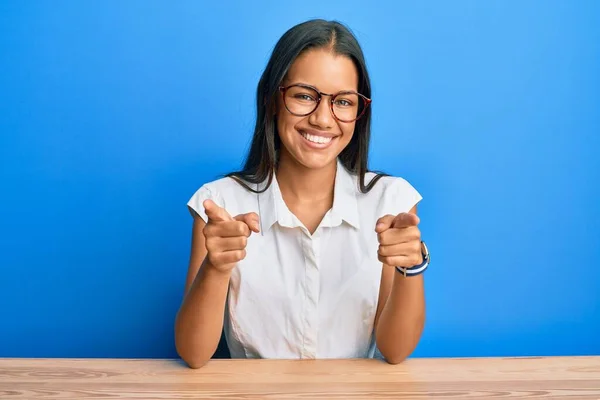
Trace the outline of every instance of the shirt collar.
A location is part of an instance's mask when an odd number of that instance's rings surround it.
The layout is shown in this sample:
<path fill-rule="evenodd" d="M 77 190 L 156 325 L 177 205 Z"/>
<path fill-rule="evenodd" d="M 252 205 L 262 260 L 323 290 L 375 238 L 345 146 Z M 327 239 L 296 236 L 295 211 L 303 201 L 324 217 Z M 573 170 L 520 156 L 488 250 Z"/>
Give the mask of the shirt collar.
<path fill-rule="evenodd" d="M 338 226 L 344 221 L 357 229 L 360 227 L 358 207 L 356 195 L 357 187 L 357 177 L 349 172 L 338 158 L 334 189 L 334 198 L 332 208 L 326 213 L 320 226 L 325 227 L 331 227 Z M 276 221 L 282 226 L 292 228 L 302 226 L 302 223 L 298 219 L 289 209 L 283 200 L 277 180 L 274 174 L 271 184 L 264 192 L 258 194 L 259 217 L 261 222 L 261 231 L 268 231 Z M 263 189 L 269 181 L 259 185 L 259 189 Z"/>
<path fill-rule="evenodd" d="M 349 172 L 344 166 L 338 158 L 334 190 L 334 199 L 331 211 L 333 226 L 340 225 L 342 220 L 358 229 L 360 228 L 359 219 L 359 213 L 357 199 L 357 177 Z"/>

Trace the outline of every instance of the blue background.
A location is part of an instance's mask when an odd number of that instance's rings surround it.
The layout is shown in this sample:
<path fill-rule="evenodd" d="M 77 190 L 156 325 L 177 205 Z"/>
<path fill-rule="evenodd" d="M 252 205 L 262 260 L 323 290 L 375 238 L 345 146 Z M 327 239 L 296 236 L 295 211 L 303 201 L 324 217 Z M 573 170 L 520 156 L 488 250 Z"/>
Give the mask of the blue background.
<path fill-rule="evenodd" d="M 600 2 L 590 1 L 525 1 L 380 2 L 369 6 L 363 1 L 323 2 L 156 2 L 1 1 L 0 16 L 0 356 L 37 357 L 174 357 L 173 320 L 181 299 L 189 254 L 191 219 L 184 204 L 201 184 L 240 166 L 250 139 L 254 116 L 254 89 L 277 38 L 292 25 L 314 16 L 342 20 L 354 30 L 364 48 L 374 85 L 372 167 L 407 178 L 423 195 L 421 230 L 432 252 L 433 263 L 426 275 L 428 318 L 424 336 L 413 356 L 483 356 L 600 354 Z"/>

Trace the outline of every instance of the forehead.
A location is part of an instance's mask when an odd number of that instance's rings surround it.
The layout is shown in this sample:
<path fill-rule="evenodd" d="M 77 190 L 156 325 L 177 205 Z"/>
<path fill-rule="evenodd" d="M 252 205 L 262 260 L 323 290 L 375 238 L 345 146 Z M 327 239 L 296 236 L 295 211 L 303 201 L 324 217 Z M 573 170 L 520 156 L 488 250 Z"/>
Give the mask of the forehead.
<path fill-rule="evenodd" d="M 356 67 L 351 59 L 345 56 L 335 54 L 326 49 L 314 49 L 301 54 L 293 63 L 288 72 L 286 80 L 286 84 L 302 83 L 311 85 L 326 93 L 333 93 L 344 90 L 358 90 L 358 73 Z"/>

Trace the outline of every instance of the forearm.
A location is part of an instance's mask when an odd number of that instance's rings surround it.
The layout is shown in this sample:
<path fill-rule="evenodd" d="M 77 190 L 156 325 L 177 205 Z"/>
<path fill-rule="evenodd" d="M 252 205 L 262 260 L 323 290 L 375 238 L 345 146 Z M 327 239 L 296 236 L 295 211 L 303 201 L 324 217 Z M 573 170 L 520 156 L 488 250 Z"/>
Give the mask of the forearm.
<path fill-rule="evenodd" d="M 411 354 L 418 344 L 425 323 L 425 305 L 423 275 L 411 277 L 404 277 L 399 273 L 395 272 L 391 291 L 376 327 L 376 343 L 383 356 L 389 363 L 396 364 L 401 362 Z"/>
<path fill-rule="evenodd" d="M 200 269 L 181 306 L 176 318 L 175 329 L 175 340 L 178 353 L 185 362 L 192 368 L 200 368 L 214 355 L 220 339 L 223 326 L 223 319 L 230 274 L 217 271 L 205 261 Z"/>

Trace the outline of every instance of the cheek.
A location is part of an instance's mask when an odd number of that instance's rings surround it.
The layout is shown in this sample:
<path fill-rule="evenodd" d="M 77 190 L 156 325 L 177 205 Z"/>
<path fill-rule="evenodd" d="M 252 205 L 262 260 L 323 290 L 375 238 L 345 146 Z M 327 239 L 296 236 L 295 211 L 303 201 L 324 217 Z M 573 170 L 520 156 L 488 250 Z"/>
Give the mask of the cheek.
<path fill-rule="evenodd" d="M 352 123 L 350 124 L 341 124 L 340 129 L 342 131 L 344 140 L 345 142 L 349 142 L 351 140 L 354 133 L 356 123 Z"/>
<path fill-rule="evenodd" d="M 289 118 L 289 113 L 286 112 L 285 108 L 280 99 L 278 99 L 276 109 L 276 113 L 275 115 L 277 130 L 280 135 L 285 134 L 286 128 L 289 124 L 288 120 Z"/>
<path fill-rule="evenodd" d="M 290 134 L 294 130 L 294 126 L 297 122 L 294 117 L 289 115 L 289 114 L 279 114 L 277 119 L 277 123 L 278 133 L 282 136 L 289 136 Z"/>
<path fill-rule="evenodd" d="M 301 122 L 304 117 L 299 117 L 292 115 L 284 110 L 283 111 L 279 110 L 277 116 L 276 123 L 278 132 L 284 141 L 286 137 L 289 137 L 296 134 L 295 127 L 297 125 Z"/>

